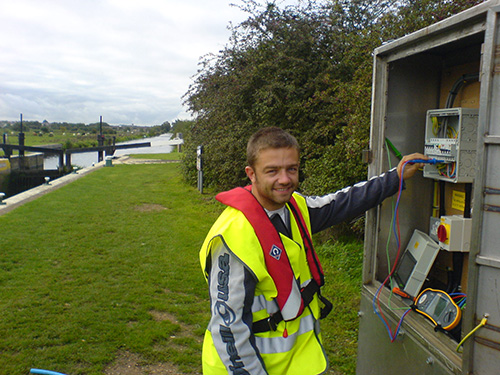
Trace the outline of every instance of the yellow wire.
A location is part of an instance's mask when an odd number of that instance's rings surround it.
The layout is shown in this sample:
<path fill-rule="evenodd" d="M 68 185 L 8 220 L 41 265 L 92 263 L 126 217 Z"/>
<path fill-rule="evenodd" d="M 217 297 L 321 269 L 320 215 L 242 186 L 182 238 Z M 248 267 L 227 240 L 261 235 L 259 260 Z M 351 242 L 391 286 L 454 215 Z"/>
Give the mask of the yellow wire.
<path fill-rule="evenodd" d="M 437 117 L 431 117 L 432 125 L 432 131 L 434 136 L 437 136 L 439 129 L 440 126 L 439 125 Z"/>
<path fill-rule="evenodd" d="M 453 129 L 455 128 L 449 127 L 447 131 L 448 134 L 448 138 L 452 138 L 454 139 L 458 138 L 458 134 L 457 130 Z"/>
<path fill-rule="evenodd" d="M 460 352 L 460 348 L 466 340 L 470 338 L 478 329 L 486 325 L 488 319 L 488 315 L 486 313 L 485 315 L 481 321 L 478 326 L 477 326 L 470 332 L 466 335 L 458 345 L 456 349 L 457 352 Z"/>

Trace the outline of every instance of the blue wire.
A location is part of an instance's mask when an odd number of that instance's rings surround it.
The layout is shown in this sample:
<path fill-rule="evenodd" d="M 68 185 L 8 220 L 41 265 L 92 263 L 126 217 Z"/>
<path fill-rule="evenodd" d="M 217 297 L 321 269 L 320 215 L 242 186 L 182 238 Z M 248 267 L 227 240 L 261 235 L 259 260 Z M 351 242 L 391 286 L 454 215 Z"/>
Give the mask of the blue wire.
<path fill-rule="evenodd" d="M 400 247 L 400 241 L 399 236 L 397 230 L 397 215 L 399 208 L 399 204 L 403 188 L 403 180 L 404 170 L 407 164 L 423 163 L 428 164 L 433 164 L 444 163 L 444 160 L 438 160 L 433 158 L 427 160 L 421 159 L 417 159 L 409 160 L 403 163 L 401 173 L 398 196 L 397 199 L 394 212 L 392 225 L 395 236 L 398 250 Z M 411 308 L 405 311 L 405 313 L 401 317 L 398 324 L 397 329 L 393 337 L 392 332 L 390 327 L 388 325 L 378 309 L 377 310 L 376 301 L 377 297 L 381 289 L 385 285 L 387 278 L 380 286 L 377 290 L 373 299 L 372 304 L 374 311 L 383 323 L 385 326 L 390 338 L 392 343 L 398 335 L 405 317 L 411 310 Z M 466 296 L 462 294 L 458 293 L 455 295 L 462 295 L 464 296 L 457 305 L 461 308 L 465 304 L 466 300 Z M 391 276 L 389 274 L 388 278 Z"/>
<path fill-rule="evenodd" d="M 34 374 L 49 375 L 65 375 L 65 374 L 57 372 L 46 370 L 32 368 L 30 371 L 30 373 Z"/>
<path fill-rule="evenodd" d="M 378 316 L 385 326 L 391 340 L 392 341 L 393 339 L 390 328 L 385 321 L 378 310 L 375 303 L 376 301 L 377 296 L 380 290 L 384 285 L 384 283 L 382 283 L 375 294 L 373 299 L 372 302 L 373 309 L 376 315 Z"/>
<path fill-rule="evenodd" d="M 402 316 L 398 325 L 397 331 L 396 331 L 394 336 L 392 336 L 392 332 L 390 328 L 378 310 L 375 302 L 379 293 L 381 289 L 385 284 L 386 281 L 384 281 L 377 290 L 374 296 L 372 303 L 373 309 L 376 314 L 384 324 L 389 335 L 391 342 L 394 341 L 398 334 L 403 320 L 406 315 L 411 309 L 407 310 Z M 399 238 L 396 225 L 397 221 L 397 213 L 399 208 L 399 204 L 402 192 L 404 170 L 406 165 L 412 161 L 406 161 L 403 165 L 400 177 L 399 190 L 394 212 L 393 219 L 393 229 L 397 243 L 397 248 L 401 247 L 400 246 Z"/>
<path fill-rule="evenodd" d="M 438 160 L 434 158 L 430 158 L 432 159 L 415 159 L 407 161 L 407 163 L 413 164 L 416 163 L 435 164 L 439 164 L 444 163 L 446 162 L 443 160 Z"/>
<path fill-rule="evenodd" d="M 394 341 L 398 335 L 402 325 L 402 323 L 405 317 L 412 309 L 410 307 L 409 309 L 405 311 L 405 312 L 400 319 L 399 323 L 398 324 L 397 331 L 395 333 L 393 340 Z"/>

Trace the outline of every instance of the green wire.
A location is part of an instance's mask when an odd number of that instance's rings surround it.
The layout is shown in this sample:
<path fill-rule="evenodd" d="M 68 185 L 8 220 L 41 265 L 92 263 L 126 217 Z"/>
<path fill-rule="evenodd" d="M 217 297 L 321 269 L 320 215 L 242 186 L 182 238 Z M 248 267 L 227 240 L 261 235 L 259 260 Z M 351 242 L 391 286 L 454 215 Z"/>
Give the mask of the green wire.
<path fill-rule="evenodd" d="M 386 137 L 385 139 L 386 147 L 388 146 L 397 158 L 400 160 L 402 159 L 402 155 L 397 148 L 393 145 L 391 141 Z"/>
<path fill-rule="evenodd" d="M 388 138 L 385 138 L 386 142 L 385 143 L 387 154 L 388 156 L 389 170 L 392 169 L 390 158 L 390 152 L 389 148 L 391 148 L 398 158 L 401 159 L 402 157 L 398 150 L 395 147 L 389 140 Z M 388 302 L 388 307 L 392 310 L 407 310 L 407 307 L 394 307 L 391 305 L 391 301 L 393 294 L 393 278 L 391 277 L 389 278 L 390 286 L 390 292 Z M 388 272 L 391 268 L 389 252 L 389 246 L 392 233 L 392 230 L 389 229 L 389 233 L 386 246 L 386 253 L 388 268 Z M 391 202 L 392 212 L 391 223 L 393 222 L 395 213 L 394 206 L 394 196 L 391 196 Z"/>

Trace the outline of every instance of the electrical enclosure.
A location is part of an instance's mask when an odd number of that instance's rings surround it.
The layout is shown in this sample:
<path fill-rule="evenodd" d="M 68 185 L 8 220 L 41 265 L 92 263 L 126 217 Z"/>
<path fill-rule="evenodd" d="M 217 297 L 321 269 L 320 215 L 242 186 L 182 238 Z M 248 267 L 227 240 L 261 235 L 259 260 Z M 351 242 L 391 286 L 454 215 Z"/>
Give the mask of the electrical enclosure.
<path fill-rule="evenodd" d="M 391 342 L 387 329 L 377 314 L 383 314 L 389 326 L 395 329 L 411 302 L 393 293 L 386 280 L 398 262 L 398 244 L 391 232 L 394 211 L 390 198 L 367 213 L 358 343 L 357 374 L 463 374 L 488 375 L 498 373 L 500 366 L 500 296 L 497 287 L 500 281 L 500 0 L 490 0 L 428 27 L 377 48 L 374 53 L 374 66 L 370 146 L 369 177 L 378 175 L 397 165 L 399 159 L 386 148 L 386 138 L 404 155 L 419 152 L 456 164 L 455 174 L 429 166 L 409 180 L 399 202 L 400 242 L 403 249 L 407 247 L 415 230 L 429 235 L 440 249 L 420 289 L 455 290 L 467 294 L 466 306 L 462 305 L 459 340 L 478 327 L 485 314 L 489 316 L 486 325 L 476 330 L 464 343 L 461 352 L 456 351 L 458 341 L 446 332 L 436 331 L 425 317 L 412 311 L 406 315 L 396 338 Z M 438 229 L 441 224 L 459 232 L 449 239 L 450 249 L 440 243 Z M 439 124 L 446 116 L 447 127 L 439 133 Z M 408 258 L 406 265 L 410 270 L 415 259 Z M 470 229 L 470 236 L 465 237 L 460 233 Z"/>
<path fill-rule="evenodd" d="M 450 216 L 442 216 L 440 219 L 440 224 L 437 229 L 437 234 L 439 245 L 443 250 L 452 251 L 465 252 L 469 251 L 470 247 L 471 229 L 472 219 L 463 217 L 458 215 L 454 215 Z"/>
<path fill-rule="evenodd" d="M 478 110 L 467 108 L 452 108 L 440 110 L 428 110 L 426 118 L 426 132 L 424 150 L 424 154 L 432 158 L 445 161 L 446 163 L 434 165 L 429 164 L 424 166 L 424 177 L 453 182 L 469 183 L 473 181 L 475 175 L 476 161 L 476 152 L 478 117 Z"/>

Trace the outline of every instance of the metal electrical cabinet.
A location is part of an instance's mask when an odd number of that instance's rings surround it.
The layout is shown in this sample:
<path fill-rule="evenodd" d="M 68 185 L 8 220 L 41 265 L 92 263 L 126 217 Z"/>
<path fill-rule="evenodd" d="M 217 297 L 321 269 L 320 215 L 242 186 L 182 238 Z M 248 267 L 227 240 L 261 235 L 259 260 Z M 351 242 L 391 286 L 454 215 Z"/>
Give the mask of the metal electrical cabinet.
<path fill-rule="evenodd" d="M 357 374 L 500 374 L 500 229 L 500 0 L 490 0 L 438 23 L 377 48 L 374 54 L 374 70 L 369 175 L 376 176 L 397 165 L 398 160 L 386 145 L 388 139 L 403 155 L 428 149 L 441 152 L 458 137 L 453 130 L 435 133 L 432 137 L 442 137 L 444 141 L 429 140 L 428 111 L 456 109 L 457 113 L 472 113 L 475 119 L 471 126 L 475 138 L 472 149 L 467 148 L 467 176 L 453 179 L 452 171 L 432 171 L 430 176 L 419 173 L 407 182 L 399 203 L 399 241 L 393 232 L 394 203 L 389 198 L 380 206 L 367 213 L 358 347 Z M 434 328 L 429 319 L 411 310 L 406 314 L 395 339 L 389 333 L 387 326 L 393 331 L 412 302 L 392 293 L 387 278 L 416 230 L 433 236 L 432 227 L 454 225 L 459 238 L 463 235 L 462 224 L 451 224 L 461 215 L 468 220 L 470 236 L 466 249 L 452 252 L 441 247 L 425 281 L 425 286 L 443 289 L 453 281 L 468 298 L 462 311 L 461 330 L 456 338 Z M 462 352 L 457 350 L 457 342 L 477 327 L 486 313 L 488 317 L 487 324 L 476 330 L 464 343 Z M 465 77 L 459 87 L 453 84 Z M 384 323 L 377 314 L 384 314 Z"/>

